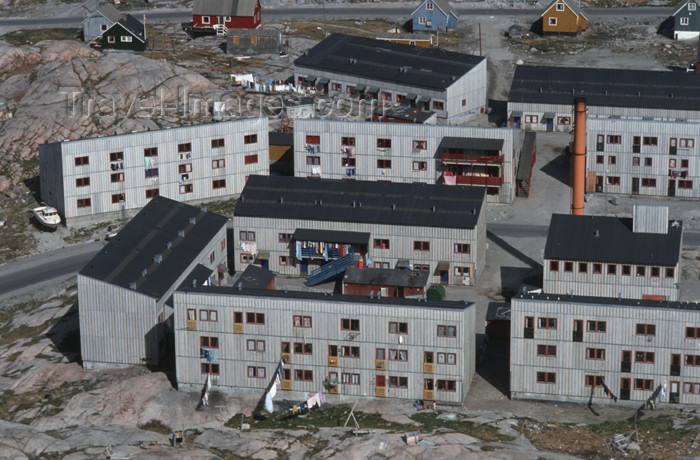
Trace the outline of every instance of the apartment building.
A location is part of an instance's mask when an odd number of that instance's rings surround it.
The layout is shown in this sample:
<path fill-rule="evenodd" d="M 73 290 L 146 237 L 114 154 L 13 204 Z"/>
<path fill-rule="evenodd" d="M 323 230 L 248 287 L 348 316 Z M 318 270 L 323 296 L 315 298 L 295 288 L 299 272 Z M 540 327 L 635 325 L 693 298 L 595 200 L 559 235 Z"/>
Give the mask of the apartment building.
<path fill-rule="evenodd" d="M 164 196 L 180 202 L 199 202 L 218 199 L 226 199 L 241 192 L 247 176 L 254 174 L 269 174 L 268 118 L 257 118 L 174 128 L 43 144 L 39 148 L 41 198 L 46 203 L 57 208 L 67 226 L 77 226 L 120 217 L 135 213 L 156 196 Z"/>
<path fill-rule="evenodd" d="M 440 185 L 338 180 L 294 177 L 250 176 L 234 211 L 234 262 L 236 271 L 242 271 L 248 264 L 257 264 L 281 274 L 313 276 L 313 270 L 331 262 L 362 257 L 375 268 L 409 268 L 430 273 L 430 282 L 450 284 L 472 284 L 478 279 L 485 265 L 486 235 L 484 205 L 486 192 L 480 187 L 447 187 Z"/>
<path fill-rule="evenodd" d="M 294 76 L 297 86 L 310 87 L 324 94 L 358 100 L 365 99 L 388 105 L 395 103 L 407 104 L 427 111 L 434 111 L 442 122 L 455 122 L 483 112 L 487 103 L 487 81 L 486 58 L 432 48 L 426 48 L 337 33 L 333 33 L 294 61 Z"/>
<path fill-rule="evenodd" d="M 217 284 L 227 270 L 226 217 L 157 195 L 96 255 L 81 269 L 77 276 L 81 355 L 85 369 L 115 368 L 136 365 L 158 365 L 174 355 L 172 294 L 181 285 Z"/>
<path fill-rule="evenodd" d="M 260 290 L 231 287 L 182 288 L 174 294 L 176 342 L 176 371 L 178 390 L 199 390 L 210 375 L 212 387 L 222 391 L 258 391 L 261 397 L 275 375 L 280 359 L 284 362 L 281 379 L 281 392 L 289 399 L 321 391 L 332 395 L 434 400 L 439 402 L 462 403 L 468 391 L 475 367 L 474 336 L 475 307 L 473 303 L 362 296 L 326 295 L 322 293 L 279 290 Z"/>
<path fill-rule="evenodd" d="M 510 126 L 518 126 L 525 130 L 544 131 L 568 131 L 572 129 L 574 99 L 585 98 L 587 105 L 587 115 L 611 116 L 639 120 L 649 119 L 655 121 L 700 121 L 700 96 L 697 89 L 700 84 L 700 73 L 622 69 L 609 69 L 520 65 L 516 67 L 508 98 L 508 121 Z"/>
<path fill-rule="evenodd" d="M 598 216 L 582 216 L 553 214 L 544 253 L 543 290 L 547 294 L 678 301 L 679 297 L 680 269 L 680 257 L 682 234 L 682 222 L 668 219 L 668 207 L 657 205 L 634 205 L 633 218 Z"/>
<path fill-rule="evenodd" d="M 519 164 L 522 142 L 520 130 L 507 128 L 483 128 L 479 127 L 338 121 L 315 119 L 295 119 L 294 124 L 294 175 L 298 177 L 317 177 L 333 179 L 350 179 L 393 182 L 480 186 L 485 188 L 488 202 L 511 203 L 515 195 L 516 170 Z"/>
<path fill-rule="evenodd" d="M 510 390 L 512 399 L 538 399 L 554 401 L 602 404 L 627 404 L 635 406 L 652 398 L 657 390 L 665 388 L 664 404 L 700 404 L 700 304 L 695 303 L 543 294 L 519 294 L 511 302 Z"/>
<path fill-rule="evenodd" d="M 677 119 L 673 121 L 623 118 L 618 116 L 596 115 L 589 115 L 587 122 L 587 151 L 588 191 L 615 194 L 662 196 L 690 198 L 697 198 L 700 194 L 700 118 L 694 121 Z"/>

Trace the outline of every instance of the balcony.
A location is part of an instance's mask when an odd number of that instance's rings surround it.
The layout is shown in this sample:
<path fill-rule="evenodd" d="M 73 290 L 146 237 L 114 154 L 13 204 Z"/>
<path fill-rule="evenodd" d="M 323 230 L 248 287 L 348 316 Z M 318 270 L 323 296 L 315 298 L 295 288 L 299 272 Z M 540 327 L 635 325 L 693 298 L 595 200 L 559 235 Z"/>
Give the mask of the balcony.
<path fill-rule="evenodd" d="M 631 362 L 627 361 L 622 361 L 621 364 L 621 372 L 631 372 Z"/>
<path fill-rule="evenodd" d="M 494 155 L 466 154 L 452 153 L 442 153 L 442 162 L 450 164 L 466 164 L 489 165 L 502 165 L 504 162 L 504 157 L 502 154 Z"/>
<path fill-rule="evenodd" d="M 381 359 L 376 359 L 375 365 L 376 369 L 384 369 L 386 365 L 385 362 L 385 360 Z"/>
<path fill-rule="evenodd" d="M 284 364 L 289 364 L 291 361 L 291 353 L 281 353 L 281 360 L 282 360 Z"/>
<path fill-rule="evenodd" d="M 488 186 L 501 187 L 504 181 L 503 177 L 479 176 L 476 175 L 472 176 L 467 175 L 447 176 L 443 175 L 443 183 L 447 184 L 466 185 L 473 185 Z"/>

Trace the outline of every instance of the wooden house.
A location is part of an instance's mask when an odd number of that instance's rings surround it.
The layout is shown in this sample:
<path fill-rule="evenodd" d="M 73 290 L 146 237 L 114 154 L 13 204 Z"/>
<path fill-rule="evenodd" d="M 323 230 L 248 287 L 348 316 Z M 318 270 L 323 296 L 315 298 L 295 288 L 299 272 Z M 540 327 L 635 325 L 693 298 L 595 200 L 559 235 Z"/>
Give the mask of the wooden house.
<path fill-rule="evenodd" d="M 193 7 L 193 31 L 200 33 L 216 33 L 222 35 L 226 35 L 227 31 L 232 28 L 243 29 L 254 29 L 260 26 L 261 22 L 261 6 L 259 0 L 195 0 Z"/>
<path fill-rule="evenodd" d="M 443 0 L 424 0 L 412 13 L 412 25 L 413 31 L 433 31 L 438 32 L 456 28 L 458 23 L 458 17 L 456 11 L 451 7 L 447 1 Z"/>
<path fill-rule="evenodd" d="M 686 40 L 696 38 L 700 35 L 700 19 L 699 12 L 700 8 L 698 6 L 700 3 L 698 0 L 687 0 L 673 13 L 674 23 L 674 40 Z"/>
<path fill-rule="evenodd" d="M 573 0 L 553 0 L 547 7 L 542 15 L 542 30 L 543 34 L 577 34 L 587 30 L 587 19 L 580 7 Z"/>
<path fill-rule="evenodd" d="M 97 38 L 101 37 L 102 33 L 104 32 L 121 18 L 121 13 L 110 4 L 106 4 L 97 10 L 87 15 L 82 22 L 83 39 L 86 43 L 90 43 Z"/>
<path fill-rule="evenodd" d="M 127 14 L 102 33 L 101 39 L 97 39 L 100 47 L 104 50 L 137 51 L 144 51 L 147 45 L 145 33 L 145 25 L 131 15 Z"/>

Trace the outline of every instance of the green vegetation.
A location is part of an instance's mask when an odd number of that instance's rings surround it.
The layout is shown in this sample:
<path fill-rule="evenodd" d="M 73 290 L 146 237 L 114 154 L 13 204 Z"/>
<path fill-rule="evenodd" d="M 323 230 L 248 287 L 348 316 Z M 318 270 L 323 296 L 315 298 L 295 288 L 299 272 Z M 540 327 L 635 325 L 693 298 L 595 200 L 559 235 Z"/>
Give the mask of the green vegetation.
<path fill-rule="evenodd" d="M 78 31 L 74 28 L 47 28 L 49 29 L 23 30 L 10 32 L 4 35 L 5 41 L 13 45 L 33 45 L 44 40 L 74 40 Z"/>
<path fill-rule="evenodd" d="M 76 382 L 67 382 L 56 388 L 49 390 L 41 390 L 17 394 L 11 390 L 7 390 L 0 394 L 0 419 L 7 420 L 13 420 L 15 416 L 21 412 L 39 407 L 46 408 L 40 412 L 42 417 L 54 415 L 60 412 L 64 404 L 77 394 L 94 389 L 97 385 L 96 381 L 81 380 Z M 34 419 L 23 419 L 20 423 L 31 424 Z"/>
<path fill-rule="evenodd" d="M 215 201 L 203 203 L 202 206 L 206 207 L 207 211 L 216 213 L 221 214 L 227 216 L 231 216 L 238 200 L 232 198 L 224 201 Z"/>
<path fill-rule="evenodd" d="M 139 425 L 138 428 L 142 430 L 152 431 L 153 432 L 166 435 L 170 435 L 173 430 L 168 426 L 164 424 L 160 421 L 155 419 L 153 419 L 148 422 Z"/>
<path fill-rule="evenodd" d="M 452 430 L 461 433 L 486 441 L 505 441 L 510 440 L 513 438 L 499 433 L 497 428 L 491 425 L 485 424 L 480 424 L 473 422 L 459 419 L 454 421 L 436 418 L 442 411 L 425 412 L 413 414 L 410 418 L 415 421 L 421 424 L 421 431 L 426 432 L 442 428 Z"/>

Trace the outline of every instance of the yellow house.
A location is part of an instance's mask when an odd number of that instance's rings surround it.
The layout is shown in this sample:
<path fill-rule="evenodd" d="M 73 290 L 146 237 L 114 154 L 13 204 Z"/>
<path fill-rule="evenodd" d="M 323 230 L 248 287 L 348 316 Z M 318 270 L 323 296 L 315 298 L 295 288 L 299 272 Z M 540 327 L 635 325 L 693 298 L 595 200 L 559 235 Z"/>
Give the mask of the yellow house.
<path fill-rule="evenodd" d="M 580 7 L 572 0 L 554 0 L 547 7 L 542 15 L 542 29 L 544 34 L 562 33 L 563 34 L 577 34 L 586 30 L 587 26 L 587 19 Z"/>

